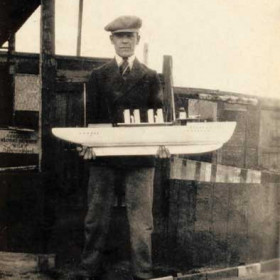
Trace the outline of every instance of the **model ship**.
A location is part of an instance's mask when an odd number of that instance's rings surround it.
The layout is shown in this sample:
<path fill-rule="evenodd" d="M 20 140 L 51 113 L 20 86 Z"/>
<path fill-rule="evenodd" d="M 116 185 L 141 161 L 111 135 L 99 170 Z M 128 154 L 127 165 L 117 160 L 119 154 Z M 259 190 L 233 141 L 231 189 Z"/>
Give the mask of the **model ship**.
<path fill-rule="evenodd" d="M 73 143 L 93 148 L 93 153 L 97 156 L 116 156 L 145 155 L 157 155 L 159 149 L 164 148 L 171 154 L 194 154 L 210 152 L 218 149 L 231 138 L 237 122 L 210 122 L 202 121 L 197 118 L 180 118 L 174 122 L 163 122 L 162 109 L 158 109 L 156 115 L 153 114 L 153 110 L 148 110 L 148 122 L 144 123 L 140 123 L 140 117 L 139 110 L 134 110 L 134 114 L 130 115 L 130 110 L 124 110 L 124 123 L 119 123 L 114 126 L 111 124 L 95 124 L 82 128 L 53 128 L 52 133 L 60 139 Z"/>

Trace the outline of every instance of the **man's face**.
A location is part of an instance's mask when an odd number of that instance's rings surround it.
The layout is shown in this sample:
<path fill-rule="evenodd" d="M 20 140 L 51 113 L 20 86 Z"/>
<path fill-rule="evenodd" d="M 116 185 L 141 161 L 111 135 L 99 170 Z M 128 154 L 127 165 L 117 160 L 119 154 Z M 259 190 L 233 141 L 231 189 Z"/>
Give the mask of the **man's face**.
<path fill-rule="evenodd" d="M 116 53 L 121 57 L 129 57 L 133 55 L 135 51 L 135 46 L 139 43 L 140 37 L 138 33 L 134 32 L 118 32 L 120 33 L 115 33 L 110 36 L 111 41 L 115 48 Z"/>

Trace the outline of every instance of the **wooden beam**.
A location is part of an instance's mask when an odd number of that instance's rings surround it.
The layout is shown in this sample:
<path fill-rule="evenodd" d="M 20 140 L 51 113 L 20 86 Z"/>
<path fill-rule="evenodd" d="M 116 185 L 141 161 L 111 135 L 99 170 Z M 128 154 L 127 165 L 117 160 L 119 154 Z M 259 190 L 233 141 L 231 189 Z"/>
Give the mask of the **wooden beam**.
<path fill-rule="evenodd" d="M 21 274 L 23 275 L 27 273 L 38 272 L 44 272 L 55 269 L 55 254 L 32 254 L 22 253 L 4 252 L 0 252 L 0 274 L 7 275 L 14 275 L 16 279 L 21 279 Z"/>
<path fill-rule="evenodd" d="M 14 57 L 15 49 L 15 35 L 16 34 L 12 33 L 9 35 L 8 44 L 7 58 L 8 76 L 9 77 L 7 80 L 8 90 L 5 91 L 5 88 L 4 90 L 8 103 L 6 109 L 6 113 L 10 116 L 8 117 L 9 121 L 9 125 L 14 125 L 14 106 L 15 78 L 15 61 Z"/>
<path fill-rule="evenodd" d="M 180 158 L 178 157 L 174 157 L 170 159 L 170 164 L 169 179 L 172 180 L 195 181 L 202 182 L 220 183 L 251 184 L 276 183 L 280 183 L 280 173 L 267 170 L 248 169 L 237 167 L 219 164 L 213 164 L 208 162 L 204 162 Z"/>
<path fill-rule="evenodd" d="M 11 108 L 12 113 L 11 118 L 11 125 L 14 125 L 15 115 L 15 74 L 16 74 L 14 52 L 15 54 L 15 35 L 14 33 L 10 35 L 8 42 L 8 59 L 10 79 L 10 85 L 11 103 L 12 101 Z"/>
<path fill-rule="evenodd" d="M 15 35 L 14 33 L 9 36 L 8 45 L 8 52 L 11 54 L 15 52 Z"/>
<path fill-rule="evenodd" d="M 41 0 L 41 42 L 40 63 L 40 67 L 41 99 L 41 105 L 39 117 L 39 141 L 41 149 L 39 159 L 39 169 L 42 171 L 46 171 L 51 169 L 52 161 L 52 140 L 51 136 L 52 120 L 53 111 L 55 107 L 55 85 L 56 73 L 55 46 L 55 0 Z"/>
<path fill-rule="evenodd" d="M 174 101 L 173 82 L 173 76 L 172 72 L 173 68 L 172 61 L 172 57 L 170 56 L 164 56 L 163 61 L 163 66 L 164 86 L 163 98 L 164 108 L 164 113 L 166 117 L 166 121 L 171 121 L 175 120 L 175 105 Z"/>
<path fill-rule="evenodd" d="M 195 88 L 181 87 L 174 87 L 174 93 L 178 96 L 185 97 L 189 99 L 194 99 L 205 100 L 215 102 L 219 102 L 219 101 L 227 103 L 235 104 L 250 105 L 257 106 L 259 101 L 259 98 L 239 93 L 228 92 L 216 90 L 206 89 Z"/>
<path fill-rule="evenodd" d="M 81 54 L 81 43 L 82 31 L 82 27 L 83 11 L 83 0 L 79 0 L 79 12 L 78 25 L 78 29 L 77 46 L 77 56 L 80 56 Z"/>

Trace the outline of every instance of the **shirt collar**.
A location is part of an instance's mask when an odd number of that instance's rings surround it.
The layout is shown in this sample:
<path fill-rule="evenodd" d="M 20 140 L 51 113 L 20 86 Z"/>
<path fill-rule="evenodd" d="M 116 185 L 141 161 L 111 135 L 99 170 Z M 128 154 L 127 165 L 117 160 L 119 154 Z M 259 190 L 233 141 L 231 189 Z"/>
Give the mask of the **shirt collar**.
<path fill-rule="evenodd" d="M 133 56 L 128 57 L 128 60 L 129 68 L 132 69 L 133 63 L 135 59 L 135 55 L 131 55 Z M 118 67 L 123 63 L 123 58 L 116 54 L 115 57 Z"/>

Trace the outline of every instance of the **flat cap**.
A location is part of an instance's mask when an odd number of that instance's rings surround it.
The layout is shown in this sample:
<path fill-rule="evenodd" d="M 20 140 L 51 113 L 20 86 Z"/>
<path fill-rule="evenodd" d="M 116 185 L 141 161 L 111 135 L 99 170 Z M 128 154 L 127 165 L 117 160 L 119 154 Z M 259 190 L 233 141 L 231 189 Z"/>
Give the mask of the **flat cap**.
<path fill-rule="evenodd" d="M 142 25 L 142 21 L 139 17 L 135 16 L 120 16 L 105 26 L 105 30 L 113 33 L 128 32 L 138 32 L 140 28 Z"/>

